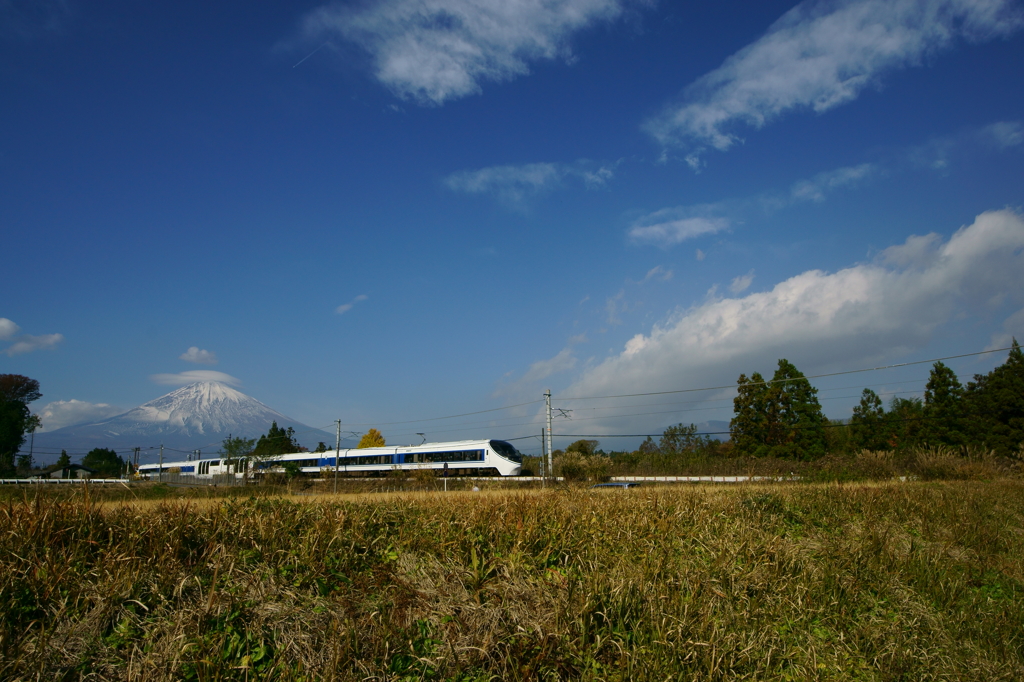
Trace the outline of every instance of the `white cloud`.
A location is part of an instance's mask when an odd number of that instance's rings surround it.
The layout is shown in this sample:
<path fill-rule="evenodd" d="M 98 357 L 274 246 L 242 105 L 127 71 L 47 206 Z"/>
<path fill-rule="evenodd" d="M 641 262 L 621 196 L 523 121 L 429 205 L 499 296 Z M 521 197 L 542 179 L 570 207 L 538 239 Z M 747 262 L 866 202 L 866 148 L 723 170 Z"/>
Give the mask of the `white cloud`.
<path fill-rule="evenodd" d="M 15 336 L 20 331 L 20 327 L 12 321 L 6 318 L 0 318 L 0 340 L 8 340 Z"/>
<path fill-rule="evenodd" d="M 1024 126 L 1021 121 L 1004 121 L 991 124 L 982 128 L 979 132 L 980 140 L 987 141 L 998 150 L 1000 151 L 1021 145 L 1024 141 Z"/>
<path fill-rule="evenodd" d="M 355 297 L 351 302 L 339 306 L 334 310 L 338 314 L 343 314 L 347 312 L 353 308 L 356 303 L 367 300 L 369 296 L 362 294 Z"/>
<path fill-rule="evenodd" d="M 398 96 L 425 104 L 436 104 L 480 92 L 482 83 L 506 81 L 529 73 L 529 63 L 537 61 L 571 57 L 568 41 L 571 34 L 598 23 L 615 19 L 623 10 L 623 0 L 379 0 L 355 6 L 336 4 L 321 7 L 307 14 L 302 23 L 304 38 L 311 44 L 337 37 L 358 45 L 371 57 L 376 78 Z"/>
<path fill-rule="evenodd" d="M 179 356 L 179 359 L 198 364 L 215 364 L 219 361 L 215 353 L 210 351 L 200 349 L 195 346 L 191 346 L 186 352 Z"/>
<path fill-rule="evenodd" d="M 633 393 L 733 383 L 740 372 L 771 371 L 779 357 L 787 357 L 808 374 L 823 367 L 852 367 L 866 361 L 897 355 L 924 346 L 937 328 L 952 320 L 993 311 L 993 306 L 1024 306 L 1024 221 L 1019 214 L 1004 210 L 984 213 L 945 242 L 938 235 L 915 236 L 882 252 L 876 260 L 831 273 L 813 269 L 782 282 L 770 290 L 735 298 L 721 298 L 712 294 L 707 301 L 675 314 L 646 334 L 636 334 L 620 353 L 585 371 L 579 380 L 562 394 L 568 397 Z M 1007 321 L 1007 328 L 1019 323 L 1016 315 Z"/>
<path fill-rule="evenodd" d="M 730 227 L 730 222 L 727 218 L 710 215 L 709 206 L 665 208 L 647 215 L 635 221 L 628 231 L 629 237 L 635 242 L 652 244 L 663 247 L 668 247 L 698 236 L 720 232 Z M 699 213 L 708 213 L 708 215 L 693 215 Z"/>
<path fill-rule="evenodd" d="M 734 278 L 731 283 L 729 288 L 734 294 L 738 294 L 749 288 L 754 278 L 754 271 L 752 270 L 744 275 Z"/>
<path fill-rule="evenodd" d="M 554 356 L 550 358 L 534 362 L 520 379 L 497 390 L 494 395 L 519 395 L 533 390 L 535 384 L 552 375 L 568 371 L 574 368 L 578 361 L 573 352 L 575 346 L 587 341 L 585 333 L 569 338 L 565 347 Z"/>
<path fill-rule="evenodd" d="M 62 334 L 56 333 L 35 336 L 33 335 L 24 335 L 17 337 L 15 343 L 3 351 L 9 356 L 13 356 L 43 349 L 54 349 L 64 338 Z"/>
<path fill-rule="evenodd" d="M 610 325 L 618 325 L 623 322 L 618 315 L 629 311 L 629 306 L 625 299 L 625 289 L 619 291 L 616 295 L 607 298 L 605 307 L 607 315 L 606 321 Z"/>
<path fill-rule="evenodd" d="M 614 177 L 614 164 L 596 166 L 587 160 L 580 160 L 573 164 L 541 163 L 495 166 L 475 170 L 454 172 L 443 180 L 451 190 L 475 194 L 493 194 L 503 201 L 514 205 L 522 203 L 527 197 L 551 190 L 561 185 L 566 178 L 578 178 L 589 190 L 601 187 Z"/>
<path fill-rule="evenodd" d="M 695 255 L 696 259 L 699 261 L 703 261 L 706 257 L 706 253 L 700 249 L 697 249 Z"/>
<path fill-rule="evenodd" d="M 648 271 L 641 283 L 645 283 L 652 280 L 661 281 L 668 281 L 672 279 L 674 272 L 670 269 L 666 269 L 659 265 Z"/>
<path fill-rule="evenodd" d="M 954 134 L 934 138 L 905 152 L 905 160 L 913 166 L 941 170 L 947 169 L 956 158 L 973 153 L 1001 153 L 1019 147 L 1024 141 L 1024 123 L 1018 120 L 996 122 L 982 127 L 969 128 Z"/>
<path fill-rule="evenodd" d="M 1011 33 L 1022 25 L 1021 16 L 1013 0 L 808 0 L 786 13 L 759 39 L 727 59 L 722 66 L 700 78 L 684 92 L 682 103 L 667 108 L 662 114 L 646 123 L 644 127 L 662 143 L 727 149 L 741 139 L 733 131 L 739 123 L 760 128 L 790 110 L 811 109 L 820 113 L 855 99 L 866 88 L 877 83 L 886 72 L 919 64 L 926 56 L 951 47 L 957 39 L 983 41 Z"/>
<path fill-rule="evenodd" d="M 233 385 L 240 385 L 241 381 L 235 377 L 219 371 L 209 370 L 192 370 L 173 374 L 157 374 L 151 375 L 150 379 L 158 384 L 179 386 L 197 382 L 218 382 Z"/>
<path fill-rule="evenodd" d="M 793 201 L 810 201 L 819 202 L 824 201 L 826 193 L 831 190 L 852 185 L 876 173 L 879 169 L 873 164 L 865 163 L 857 166 L 840 168 L 818 174 L 811 179 L 799 181 L 792 186 L 790 194 Z"/>
<path fill-rule="evenodd" d="M 104 403 L 92 403 L 73 399 L 68 401 L 60 400 L 51 402 L 45 405 L 36 413 L 42 419 L 42 427 L 39 432 L 47 432 L 68 426 L 97 422 L 122 413 L 123 409 Z"/>

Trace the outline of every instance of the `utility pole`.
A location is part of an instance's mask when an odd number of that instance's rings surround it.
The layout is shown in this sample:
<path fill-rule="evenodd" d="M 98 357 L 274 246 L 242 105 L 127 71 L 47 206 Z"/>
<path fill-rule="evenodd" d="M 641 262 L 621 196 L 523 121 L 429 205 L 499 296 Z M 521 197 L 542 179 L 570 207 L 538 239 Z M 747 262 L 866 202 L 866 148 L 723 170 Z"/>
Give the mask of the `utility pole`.
<path fill-rule="evenodd" d="M 160 445 L 159 462 L 159 467 L 158 480 L 161 481 L 163 480 L 163 452 L 164 448 L 163 444 Z M 550 415 L 549 417 L 549 430 L 550 428 Z"/>
<path fill-rule="evenodd" d="M 541 440 L 540 473 L 542 480 L 542 488 L 545 487 L 546 477 L 546 445 L 544 429 L 542 427 Z"/>
<path fill-rule="evenodd" d="M 546 438 L 547 460 L 546 475 L 552 478 L 553 483 L 554 479 L 552 448 L 552 421 L 551 392 L 549 388 L 544 393 L 546 405 L 547 419 Z"/>
<path fill-rule="evenodd" d="M 337 427 L 336 450 L 336 454 L 334 472 L 334 493 L 337 494 L 339 461 L 340 457 L 340 443 L 341 421 L 340 419 L 336 420 Z"/>

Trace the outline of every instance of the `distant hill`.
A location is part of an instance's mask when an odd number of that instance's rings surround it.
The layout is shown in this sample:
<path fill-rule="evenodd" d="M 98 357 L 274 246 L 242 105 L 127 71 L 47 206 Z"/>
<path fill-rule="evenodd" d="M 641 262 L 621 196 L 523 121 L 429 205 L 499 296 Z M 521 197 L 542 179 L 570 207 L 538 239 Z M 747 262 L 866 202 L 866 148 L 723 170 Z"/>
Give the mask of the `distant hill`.
<path fill-rule="evenodd" d="M 334 445 L 334 435 L 307 426 L 222 383 L 206 381 L 189 384 L 119 415 L 94 423 L 66 427 L 49 432 L 36 434 L 34 446 L 35 460 L 44 462 L 54 459 L 63 448 L 70 454 L 83 454 L 92 448 L 105 447 L 120 451 L 143 447 L 143 462 L 152 459 L 149 453 L 162 444 L 168 449 L 189 451 L 200 448 L 207 453 L 215 452 L 223 440 L 230 435 L 255 438 L 266 432 L 274 420 L 282 428 L 292 427 L 300 444 L 312 449 L 321 441 Z"/>

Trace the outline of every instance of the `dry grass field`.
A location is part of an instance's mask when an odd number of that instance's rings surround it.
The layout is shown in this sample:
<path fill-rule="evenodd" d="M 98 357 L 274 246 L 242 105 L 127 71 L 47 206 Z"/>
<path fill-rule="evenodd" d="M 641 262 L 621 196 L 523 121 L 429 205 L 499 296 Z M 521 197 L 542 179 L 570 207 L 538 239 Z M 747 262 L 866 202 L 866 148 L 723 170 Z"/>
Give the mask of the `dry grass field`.
<path fill-rule="evenodd" d="M 237 495 L 179 500 L 111 499 L 39 495 L 0 502 L 3 536 L 0 542 L 0 679 L 612 680 L 932 680 L 1024 680 L 1024 483 L 1013 478 L 984 481 L 767 485 L 738 487 L 671 487 L 599 492 L 582 489 L 288 497 Z"/>

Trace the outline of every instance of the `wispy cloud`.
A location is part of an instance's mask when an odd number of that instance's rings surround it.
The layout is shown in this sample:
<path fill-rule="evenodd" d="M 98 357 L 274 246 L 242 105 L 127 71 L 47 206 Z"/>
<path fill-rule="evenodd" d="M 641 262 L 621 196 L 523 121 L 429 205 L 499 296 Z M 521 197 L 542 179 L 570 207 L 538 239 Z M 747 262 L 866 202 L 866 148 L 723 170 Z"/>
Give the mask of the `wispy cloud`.
<path fill-rule="evenodd" d="M 302 33 L 309 46 L 335 37 L 361 47 L 371 58 L 375 77 L 399 97 L 434 105 L 480 92 L 482 83 L 505 81 L 528 74 L 531 62 L 572 58 L 569 42 L 571 35 L 590 26 L 615 19 L 622 13 L 625 0 L 379 0 L 355 5 L 328 4 L 307 14 L 302 21 Z"/>
<path fill-rule="evenodd" d="M 218 382 L 233 385 L 240 385 L 241 381 L 235 377 L 219 371 L 209 370 L 191 370 L 185 372 L 170 374 L 153 374 L 150 378 L 153 382 L 164 385 L 185 385 L 197 382 Z"/>
<path fill-rule="evenodd" d="M 852 185 L 877 173 L 878 169 L 876 165 L 867 163 L 856 166 L 841 168 L 819 174 L 808 180 L 800 180 L 792 186 L 790 194 L 793 201 L 812 201 L 819 202 L 824 201 L 826 194 L 835 189 Z"/>
<path fill-rule="evenodd" d="M 491 194 L 508 204 L 519 205 L 528 197 L 552 190 L 562 185 L 565 180 L 571 178 L 581 182 L 589 189 L 601 188 L 614 177 L 614 164 L 599 165 L 582 158 L 574 164 L 544 163 L 493 166 L 474 170 L 459 171 L 443 179 L 446 186 L 455 191 L 476 194 Z"/>
<path fill-rule="evenodd" d="M 577 345 L 588 342 L 585 333 L 568 338 L 564 348 L 558 352 L 555 356 L 532 363 L 526 372 L 517 380 L 498 389 L 494 395 L 520 395 L 530 391 L 535 387 L 537 383 L 553 375 L 570 371 L 576 367 L 578 360 L 573 350 Z"/>
<path fill-rule="evenodd" d="M 754 271 L 752 270 L 744 275 L 734 278 L 731 283 L 729 288 L 732 293 L 738 294 L 749 288 L 754 278 Z"/>
<path fill-rule="evenodd" d="M 648 271 L 641 283 L 645 283 L 652 280 L 665 282 L 672 279 L 674 273 L 671 269 L 667 269 L 659 265 L 658 265 Z"/>
<path fill-rule="evenodd" d="M 353 308 L 357 303 L 367 300 L 369 296 L 362 294 L 357 296 L 348 303 L 343 304 L 338 306 L 334 311 L 338 314 L 343 314 L 347 312 Z"/>
<path fill-rule="evenodd" d="M 218 359 L 215 353 L 192 346 L 186 352 L 179 356 L 179 359 L 189 362 L 200 364 L 217 364 Z"/>
<path fill-rule="evenodd" d="M 950 135 L 935 137 L 920 145 L 913 147 L 904 154 L 905 160 L 910 162 L 910 166 L 929 168 L 935 170 L 944 171 L 952 165 L 954 160 L 975 153 L 999 153 L 1021 148 L 1024 143 L 1024 122 L 1017 120 L 996 122 L 982 127 L 969 128 Z"/>
<path fill-rule="evenodd" d="M 779 357 L 788 357 L 806 371 L 836 362 L 845 367 L 923 347 L 937 328 L 955 319 L 1012 310 L 1007 330 L 1024 321 L 1024 277 L 1024 218 L 1011 210 L 987 212 L 946 240 L 935 234 L 913 237 L 882 252 L 876 259 L 834 272 L 810 270 L 779 283 L 769 290 L 729 299 L 712 294 L 705 302 L 671 315 L 649 333 L 635 335 L 618 354 L 587 370 L 563 395 L 589 396 L 627 393 L 730 383 L 740 372 L 769 371 Z"/>
<path fill-rule="evenodd" d="M 37 335 L 19 334 L 21 328 L 10 319 L 0 317 L 0 341 L 14 341 L 14 343 L 1 351 L 10 357 L 44 349 L 53 349 L 64 340 L 64 336 L 60 333 Z"/>
<path fill-rule="evenodd" d="M 753 196 L 711 203 L 665 208 L 646 215 L 634 221 L 626 232 L 633 242 L 668 248 L 688 239 L 718 232 L 756 217 L 807 202 L 821 203 L 836 191 L 853 189 L 858 186 L 900 173 L 923 169 L 944 172 L 953 166 L 953 160 L 967 156 L 998 154 L 1024 148 L 1024 121 L 1010 120 L 965 129 L 954 134 L 933 138 L 920 145 L 885 152 L 878 161 L 836 168 L 793 182 L 787 192 L 766 192 Z M 698 249 L 697 260 L 703 260 L 707 253 Z"/>
<path fill-rule="evenodd" d="M 682 100 L 645 124 L 645 129 L 664 145 L 681 145 L 697 151 L 708 146 L 724 151 L 740 140 L 735 131 L 742 124 L 758 129 L 789 111 L 807 109 L 821 113 L 852 100 L 890 71 L 920 64 L 925 56 L 951 48 L 957 40 L 984 41 L 1011 33 L 1022 26 L 1021 14 L 1013 0 L 807 0 L 786 13 L 759 39 L 727 59 L 722 66 L 699 79 L 684 92 Z"/>
<path fill-rule="evenodd" d="M 97 422 L 122 413 L 123 409 L 104 403 L 92 403 L 73 399 L 68 401 L 60 400 L 51 402 L 45 405 L 36 413 L 42 421 L 40 432 L 48 432 L 68 426 Z"/>
<path fill-rule="evenodd" d="M 731 223 L 727 217 L 720 215 L 721 205 L 699 205 L 697 206 L 684 206 L 662 209 L 646 215 L 634 221 L 628 230 L 628 235 L 634 242 L 651 244 L 663 247 L 669 247 L 702 235 L 713 234 L 729 229 Z"/>

